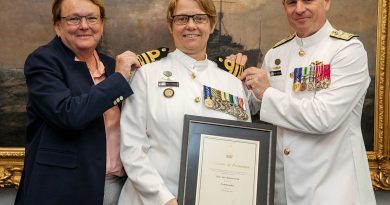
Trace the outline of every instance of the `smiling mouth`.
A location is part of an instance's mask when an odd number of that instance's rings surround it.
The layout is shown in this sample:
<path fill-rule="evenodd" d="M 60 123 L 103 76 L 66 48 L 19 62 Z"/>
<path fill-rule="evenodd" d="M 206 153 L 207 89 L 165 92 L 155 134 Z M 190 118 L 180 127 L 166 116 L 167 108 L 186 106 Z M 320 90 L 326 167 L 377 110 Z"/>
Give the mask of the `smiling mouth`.
<path fill-rule="evenodd" d="M 184 34 L 186 35 L 182 35 L 186 38 L 191 38 L 189 39 L 195 38 L 201 36 L 198 34 Z"/>
<path fill-rule="evenodd" d="M 77 35 L 77 37 L 91 37 L 93 35 L 83 34 L 81 35 Z"/>

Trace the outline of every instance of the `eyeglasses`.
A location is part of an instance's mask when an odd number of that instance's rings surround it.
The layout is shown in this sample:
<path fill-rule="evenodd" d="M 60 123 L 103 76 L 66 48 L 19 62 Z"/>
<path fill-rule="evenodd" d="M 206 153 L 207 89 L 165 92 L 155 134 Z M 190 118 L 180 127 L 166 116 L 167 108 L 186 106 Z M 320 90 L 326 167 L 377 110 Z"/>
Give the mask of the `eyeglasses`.
<path fill-rule="evenodd" d="M 192 15 L 176 15 L 172 16 L 173 22 L 178 25 L 186 25 L 189 21 L 190 18 L 192 18 L 195 23 L 198 24 L 203 24 L 208 23 L 209 17 L 209 15 L 207 14 L 196 14 Z"/>
<path fill-rule="evenodd" d="M 95 15 L 97 16 L 91 15 L 87 15 L 89 16 L 73 16 L 61 17 L 61 19 L 65 19 L 68 25 L 79 25 L 81 22 L 83 17 L 84 18 L 85 18 L 88 25 L 93 25 L 97 23 L 101 20 L 101 16 Z"/>

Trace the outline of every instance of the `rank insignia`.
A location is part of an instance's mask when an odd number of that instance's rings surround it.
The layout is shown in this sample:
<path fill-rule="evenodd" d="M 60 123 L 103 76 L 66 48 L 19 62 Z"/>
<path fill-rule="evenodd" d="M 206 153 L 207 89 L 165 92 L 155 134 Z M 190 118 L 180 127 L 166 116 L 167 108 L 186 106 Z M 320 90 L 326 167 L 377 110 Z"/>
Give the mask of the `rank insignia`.
<path fill-rule="evenodd" d="M 137 56 L 138 60 L 141 65 L 141 66 L 149 63 L 154 62 L 158 60 L 167 56 L 169 52 L 169 48 L 163 47 L 156 49 L 145 52 L 138 55 Z"/>
<path fill-rule="evenodd" d="M 217 63 L 218 67 L 232 74 L 238 78 L 239 78 L 242 73 L 244 69 L 244 67 L 243 66 L 236 63 L 236 62 L 226 58 L 227 57 L 216 57 L 218 58 L 214 61 Z"/>
<path fill-rule="evenodd" d="M 351 33 L 349 33 L 339 30 L 334 30 L 330 33 L 330 37 L 347 41 L 351 40 L 353 37 L 357 37 L 359 36 Z"/>

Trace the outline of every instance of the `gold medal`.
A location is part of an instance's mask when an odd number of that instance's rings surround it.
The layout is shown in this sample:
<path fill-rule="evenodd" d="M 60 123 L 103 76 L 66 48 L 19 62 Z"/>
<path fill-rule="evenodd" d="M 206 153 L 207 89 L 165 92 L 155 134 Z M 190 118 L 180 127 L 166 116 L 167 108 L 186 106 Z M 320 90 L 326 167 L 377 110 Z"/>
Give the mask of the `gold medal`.
<path fill-rule="evenodd" d="M 308 91 L 310 91 L 314 90 L 314 84 L 311 82 L 309 82 L 307 86 Z"/>
<path fill-rule="evenodd" d="M 307 87 L 306 81 L 305 83 L 304 81 L 301 85 L 300 91 L 305 91 Z"/>
<path fill-rule="evenodd" d="M 214 103 L 213 100 L 212 100 L 208 97 L 209 98 L 205 99 L 204 103 L 206 107 L 211 109 L 212 108 L 214 107 Z"/>
<path fill-rule="evenodd" d="M 245 120 L 243 121 L 247 121 L 249 117 L 248 118 L 248 114 L 244 111 L 242 115 L 240 115 L 240 119 Z"/>
<path fill-rule="evenodd" d="M 163 95 L 167 98 L 171 98 L 174 94 L 174 90 L 171 88 L 167 88 L 163 91 Z"/>
<path fill-rule="evenodd" d="M 295 92 L 299 92 L 301 88 L 301 84 L 297 82 L 293 84 L 293 91 Z"/>

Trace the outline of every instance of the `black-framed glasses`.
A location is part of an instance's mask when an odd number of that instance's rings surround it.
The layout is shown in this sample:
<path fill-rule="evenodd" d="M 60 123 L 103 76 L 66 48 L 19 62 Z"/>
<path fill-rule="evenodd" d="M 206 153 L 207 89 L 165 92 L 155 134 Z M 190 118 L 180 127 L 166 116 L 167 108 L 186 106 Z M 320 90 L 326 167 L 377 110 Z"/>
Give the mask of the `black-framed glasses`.
<path fill-rule="evenodd" d="M 65 19 L 68 25 L 79 25 L 81 22 L 83 18 L 85 18 L 88 25 L 93 25 L 101 21 L 101 16 L 97 15 L 89 15 L 87 16 L 71 16 L 61 17 L 61 19 Z"/>
<path fill-rule="evenodd" d="M 176 15 L 172 16 L 173 22 L 178 25 L 184 25 L 188 23 L 190 18 L 192 18 L 195 23 L 198 24 L 203 24 L 208 23 L 209 19 L 209 15 L 207 14 L 196 14 L 192 15 Z"/>

